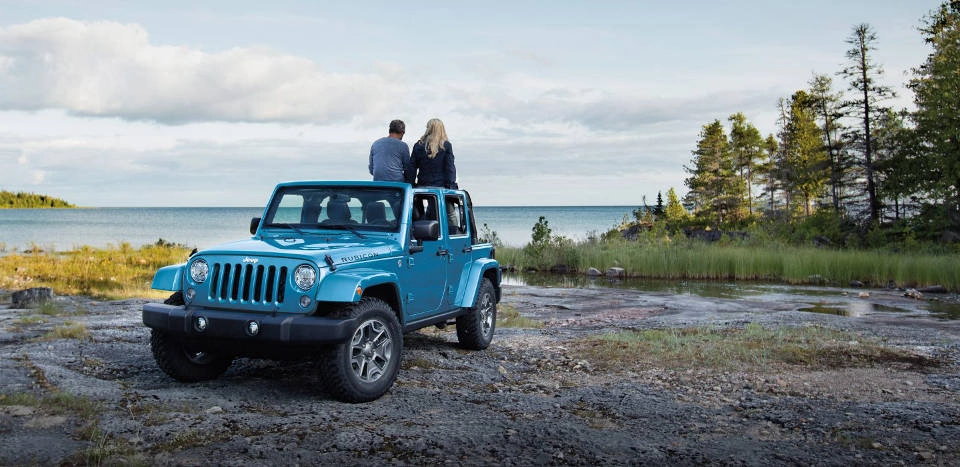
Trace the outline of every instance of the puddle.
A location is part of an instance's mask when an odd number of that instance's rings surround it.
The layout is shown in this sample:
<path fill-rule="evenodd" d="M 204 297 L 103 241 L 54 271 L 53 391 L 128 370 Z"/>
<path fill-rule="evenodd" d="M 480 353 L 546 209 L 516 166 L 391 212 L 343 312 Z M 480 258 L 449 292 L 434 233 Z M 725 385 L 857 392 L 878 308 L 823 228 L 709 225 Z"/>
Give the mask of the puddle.
<path fill-rule="evenodd" d="M 613 288 L 698 296 L 706 298 L 719 298 L 734 299 L 760 295 L 767 293 L 755 284 L 743 284 L 719 282 L 677 281 L 638 279 L 631 278 L 625 279 L 613 279 L 605 277 L 571 276 L 547 274 L 515 273 L 504 273 L 503 278 L 503 285 L 575 288 Z"/>
<path fill-rule="evenodd" d="M 798 311 L 835 315 L 839 316 L 854 317 L 864 316 L 878 312 L 883 313 L 910 313 L 912 310 L 887 305 L 877 304 L 860 300 L 862 301 L 853 301 L 843 305 L 838 305 L 834 303 L 817 303 L 811 306 L 799 308 Z"/>
<path fill-rule="evenodd" d="M 869 315 L 894 317 L 899 316 L 922 316 L 947 320 L 960 320 L 960 304 L 931 301 L 906 299 L 896 290 L 872 290 L 818 286 L 789 285 L 757 282 L 739 283 L 712 281 L 670 281 L 666 280 L 593 278 L 580 275 L 569 276 L 549 274 L 509 273 L 503 275 L 503 285 L 591 289 L 612 288 L 675 295 L 673 302 L 684 301 L 683 297 L 756 302 L 763 304 L 771 311 L 780 310 L 791 310 L 856 318 Z M 859 295 L 866 291 L 865 298 Z"/>
<path fill-rule="evenodd" d="M 929 302 L 928 307 L 930 313 L 939 318 L 943 319 L 960 320 L 960 304 L 937 302 Z"/>

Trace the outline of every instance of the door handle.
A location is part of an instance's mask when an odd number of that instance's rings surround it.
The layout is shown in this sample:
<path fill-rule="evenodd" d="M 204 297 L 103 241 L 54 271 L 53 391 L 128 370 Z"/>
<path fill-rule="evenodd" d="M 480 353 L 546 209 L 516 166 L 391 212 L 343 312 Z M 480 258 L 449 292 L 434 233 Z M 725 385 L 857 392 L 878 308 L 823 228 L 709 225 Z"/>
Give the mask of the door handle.
<path fill-rule="evenodd" d="M 438 256 L 445 256 L 449 255 L 449 251 L 447 249 L 439 248 L 436 254 Z"/>
<path fill-rule="evenodd" d="M 464 253 L 468 253 L 472 252 L 472 246 L 466 246 L 468 247 L 464 247 L 462 251 Z"/>

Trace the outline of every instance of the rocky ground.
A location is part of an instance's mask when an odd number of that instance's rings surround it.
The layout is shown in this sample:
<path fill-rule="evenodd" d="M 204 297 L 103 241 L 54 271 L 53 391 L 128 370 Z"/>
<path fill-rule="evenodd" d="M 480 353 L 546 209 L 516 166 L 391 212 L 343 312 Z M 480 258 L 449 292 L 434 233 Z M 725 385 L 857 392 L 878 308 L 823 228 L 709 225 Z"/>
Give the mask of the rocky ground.
<path fill-rule="evenodd" d="M 460 350 L 452 329 L 416 332 L 405 336 L 405 354 L 399 378 L 389 394 L 372 403 L 353 405 L 333 401 L 324 392 L 310 363 L 238 360 L 220 380 L 189 385 L 175 382 L 158 369 L 149 351 L 149 333 L 140 323 L 141 300 L 101 302 L 82 297 L 57 297 L 55 309 L 23 310 L 0 304 L 0 464 L 89 464 L 144 463 L 164 465 L 425 464 L 817 464 L 821 465 L 894 464 L 960 464 L 960 322 L 933 318 L 896 293 L 874 292 L 870 298 L 832 297 L 851 306 L 869 301 L 867 312 L 844 316 L 802 312 L 804 302 L 770 295 L 731 299 L 601 288 L 573 288 L 505 287 L 503 306 L 544 324 L 541 328 L 499 328 L 491 348 L 478 352 Z M 644 360 L 602 369 L 596 355 L 586 356 L 576 342 L 583 337 L 623 329 L 676 329 L 694 326 L 743 327 L 747 322 L 772 327 L 816 325 L 845 330 L 916 356 L 921 364 L 899 362 L 832 367 L 775 365 L 762 368 L 664 364 Z M 914 310 L 906 313 L 870 312 L 892 308 Z"/>

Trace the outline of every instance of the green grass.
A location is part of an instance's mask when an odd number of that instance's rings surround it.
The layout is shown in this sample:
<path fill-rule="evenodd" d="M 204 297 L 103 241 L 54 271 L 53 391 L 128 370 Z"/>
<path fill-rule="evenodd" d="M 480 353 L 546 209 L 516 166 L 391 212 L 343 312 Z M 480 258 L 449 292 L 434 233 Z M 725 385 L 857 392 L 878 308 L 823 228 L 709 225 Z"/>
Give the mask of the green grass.
<path fill-rule="evenodd" d="M 877 341 L 846 332 L 815 326 L 766 328 L 752 322 L 741 329 L 705 327 L 622 331 L 586 337 L 575 341 L 573 345 L 581 355 L 598 368 L 609 369 L 628 367 L 632 365 L 653 365 L 671 368 L 701 368 L 706 367 L 724 370 L 746 368 L 763 368 L 769 365 L 785 364 L 816 368 L 864 367 L 896 363 L 920 367 L 939 366 L 940 362 L 931 358 L 886 346 Z"/>
<path fill-rule="evenodd" d="M 135 248 L 126 243 L 102 249 L 96 249 L 86 246 L 62 253 L 37 251 L 12 254 L 0 257 L 0 289 L 15 290 L 36 287 L 52 287 L 55 293 L 62 295 L 86 295 L 103 299 L 142 298 L 164 298 L 168 293 L 151 289 L 150 285 L 157 269 L 164 266 L 182 263 L 189 257 L 190 248 L 158 242 L 158 244 Z"/>
<path fill-rule="evenodd" d="M 496 326 L 502 328 L 541 328 L 545 325 L 543 322 L 533 319 L 521 316 L 517 309 L 510 305 L 501 303 L 498 308 Z"/>
<path fill-rule="evenodd" d="M 960 290 L 960 254 L 911 254 L 877 250 L 836 250 L 807 247 L 775 246 L 711 245 L 688 241 L 649 243 L 615 241 L 611 242 L 588 242 L 575 245 L 562 252 L 549 251 L 540 257 L 530 257 L 522 248 L 502 247 L 497 248 L 497 261 L 524 269 L 531 267 L 546 271 L 555 264 L 564 264 L 580 272 L 592 267 L 602 270 L 615 266 L 624 268 L 628 276 L 641 278 L 697 280 L 764 280 L 796 284 L 811 283 L 833 283 L 845 285 L 855 280 L 876 286 L 885 286 L 892 280 L 900 286 L 911 287 L 941 285 L 955 291 Z"/>
<path fill-rule="evenodd" d="M 7 394 L 0 394 L 0 405 L 9 406 L 23 406 L 32 407 L 54 415 L 73 415 L 82 420 L 86 420 L 97 417 L 103 408 L 98 401 L 89 398 L 68 393 L 59 390 L 55 390 L 46 395 L 38 395 L 26 392 L 18 392 Z"/>
<path fill-rule="evenodd" d="M 46 341 L 58 339 L 74 339 L 83 341 L 90 338 L 89 332 L 84 324 L 67 321 L 63 325 L 57 326 L 38 339 L 41 341 Z"/>
<path fill-rule="evenodd" d="M 14 324 L 19 325 L 24 325 L 41 324 L 46 323 L 48 318 L 38 315 L 28 315 L 20 318 L 14 321 Z"/>

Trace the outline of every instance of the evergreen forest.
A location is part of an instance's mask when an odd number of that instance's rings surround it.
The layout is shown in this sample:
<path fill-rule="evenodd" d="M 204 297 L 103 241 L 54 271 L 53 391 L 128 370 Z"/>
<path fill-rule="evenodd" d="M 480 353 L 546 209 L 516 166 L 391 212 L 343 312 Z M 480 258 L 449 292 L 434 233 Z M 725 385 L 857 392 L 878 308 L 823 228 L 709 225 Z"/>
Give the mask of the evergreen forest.
<path fill-rule="evenodd" d="M 913 109 L 899 109 L 889 106 L 893 93 L 881 65 L 875 61 L 879 35 L 868 23 L 853 26 L 846 40 L 847 49 L 844 68 L 823 74 L 813 74 L 806 87 L 778 100 L 777 133 L 763 136 L 744 114 L 736 111 L 724 121 L 718 119 L 703 125 L 689 164 L 685 166 L 687 195 L 681 200 L 671 188 L 665 204 L 659 193 L 655 210 L 643 207 L 634 213 L 639 224 L 661 224 L 674 231 L 681 228 L 732 231 L 759 229 L 803 243 L 813 240 L 841 247 L 876 247 L 898 244 L 957 245 L 960 241 L 960 0 L 948 0 L 919 20 L 918 30 L 929 47 L 929 55 L 919 58 L 905 86 L 912 93 Z"/>

